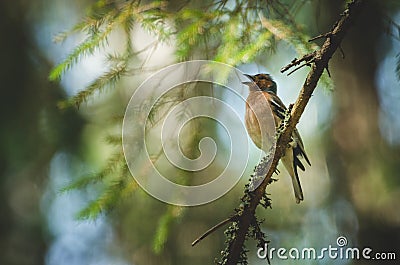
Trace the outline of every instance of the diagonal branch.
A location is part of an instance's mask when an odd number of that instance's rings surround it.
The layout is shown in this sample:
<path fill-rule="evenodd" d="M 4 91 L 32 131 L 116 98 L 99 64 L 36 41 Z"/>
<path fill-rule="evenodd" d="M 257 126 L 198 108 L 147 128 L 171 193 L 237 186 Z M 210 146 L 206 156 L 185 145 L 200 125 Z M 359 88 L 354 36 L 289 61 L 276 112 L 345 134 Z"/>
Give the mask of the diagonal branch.
<path fill-rule="evenodd" d="M 254 191 L 250 193 L 250 197 L 249 202 L 245 204 L 237 220 L 237 231 L 235 237 L 233 238 L 229 247 L 229 252 L 224 263 L 232 265 L 238 263 L 251 223 L 254 218 L 256 209 L 265 194 L 265 190 L 277 166 L 280 159 L 283 155 L 286 147 L 289 143 L 291 135 L 303 112 L 324 70 L 328 67 L 328 63 L 334 53 L 340 45 L 346 32 L 353 23 L 362 6 L 365 1 L 359 0 L 353 0 L 348 6 L 346 10 L 342 13 L 340 18 L 335 24 L 329 35 L 326 39 L 321 49 L 313 55 L 311 69 L 308 75 L 297 99 L 291 111 L 291 115 L 289 116 L 286 124 L 278 137 L 275 153 L 272 162 L 271 166 L 260 186 Z"/>
<path fill-rule="evenodd" d="M 233 222 L 237 220 L 238 215 L 236 214 L 226 219 L 215 225 L 208 230 L 199 237 L 194 241 L 193 241 L 191 245 L 194 246 L 209 235 L 215 231 L 219 228 L 229 223 Z"/>

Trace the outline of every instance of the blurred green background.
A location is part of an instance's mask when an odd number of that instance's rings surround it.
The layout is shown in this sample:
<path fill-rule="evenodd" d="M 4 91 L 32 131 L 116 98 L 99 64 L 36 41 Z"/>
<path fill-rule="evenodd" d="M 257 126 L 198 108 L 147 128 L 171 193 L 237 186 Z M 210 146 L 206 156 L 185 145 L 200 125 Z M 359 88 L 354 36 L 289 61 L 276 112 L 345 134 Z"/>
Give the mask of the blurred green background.
<path fill-rule="evenodd" d="M 132 21 L 131 44 L 133 51 L 146 50 L 130 57 L 129 65 L 133 70 L 126 72 L 114 86 L 97 91 L 78 108 L 74 106 L 66 107 L 61 104 L 82 91 L 108 69 L 105 54 L 120 50 L 128 42 L 122 30 L 113 32 L 105 46 L 83 56 L 79 62 L 63 74 L 61 81 L 49 81 L 49 72 L 86 38 L 83 32 L 70 36 L 61 44 L 52 40 L 58 33 L 70 29 L 91 11 L 89 7 L 95 4 L 111 9 L 123 5 L 124 1 L 0 0 L 1 56 L 0 76 L 2 91 L 1 99 L 0 178 L 1 197 L 0 214 L 0 264 L 211 264 L 220 254 L 225 240 L 222 228 L 194 247 L 190 245 L 195 238 L 212 226 L 230 215 L 237 206 L 248 176 L 258 161 L 252 157 L 243 180 L 230 192 L 216 201 L 202 206 L 185 208 L 168 205 L 153 198 L 136 186 L 124 167 L 123 157 L 119 156 L 120 120 L 131 94 L 143 80 L 158 69 L 183 59 L 216 59 L 233 65 L 246 73 L 269 72 L 278 84 L 278 94 L 286 104 L 293 103 L 309 69 L 305 68 L 288 77 L 279 72 L 280 68 L 301 55 L 296 53 L 302 45 L 291 40 L 295 32 L 283 34 L 283 39 L 268 37 L 261 52 L 253 54 L 250 60 L 235 57 L 234 47 L 229 47 L 229 36 L 218 38 L 218 26 L 224 32 L 229 32 L 229 26 L 246 27 L 246 20 L 232 24 L 245 9 L 238 9 L 235 17 L 224 17 L 221 23 L 205 29 L 211 31 L 204 43 L 179 35 L 191 22 L 190 11 L 177 27 L 178 35 L 163 43 L 158 43 L 153 29 L 142 28 L 140 21 Z M 282 167 L 278 182 L 268 187 L 273 206 L 271 210 L 259 209 L 258 215 L 266 219 L 263 228 L 273 247 L 309 247 L 320 248 L 335 245 L 337 236 L 346 236 L 349 246 L 371 247 L 374 251 L 395 252 L 399 261 L 400 231 L 400 100 L 399 62 L 400 52 L 400 4 L 396 1 L 370 1 L 342 43 L 345 59 L 338 51 L 329 63 L 334 87 L 330 90 L 324 82 L 319 85 L 298 126 L 313 166 L 300 173 L 306 200 L 299 205 L 295 205 L 287 172 Z M 284 24 L 299 25 L 305 35 L 312 36 L 328 31 L 344 8 L 344 1 L 227 1 L 225 8 L 259 6 L 266 7 L 264 15 Z M 188 157 L 196 157 L 198 140 L 207 135 L 218 137 L 217 125 L 201 122 L 195 134 L 184 134 Z M 211 1 L 168 1 L 166 7 L 170 16 L 186 8 L 203 11 L 219 6 Z M 305 260 L 299 264 L 365 264 L 364 260 Z M 249 27 L 238 42 L 244 45 L 260 34 L 260 29 Z M 266 264 L 257 257 L 255 243 L 248 241 L 249 264 Z M 90 180 L 62 191 L 85 175 L 95 176 Z M 113 166 L 114 156 L 119 169 L 106 174 L 106 179 L 98 175 Z M 292 264 L 290 260 L 273 260 L 273 264 Z M 159 44 L 149 50 L 144 49 L 154 41 Z M 142 1 L 141 6 L 151 5 L 152 1 Z M 294 15 L 279 14 L 278 10 L 287 11 Z M 198 27 L 193 34 L 204 35 Z M 205 94 L 214 93 L 207 88 Z M 236 108 L 244 110 L 244 105 Z"/>

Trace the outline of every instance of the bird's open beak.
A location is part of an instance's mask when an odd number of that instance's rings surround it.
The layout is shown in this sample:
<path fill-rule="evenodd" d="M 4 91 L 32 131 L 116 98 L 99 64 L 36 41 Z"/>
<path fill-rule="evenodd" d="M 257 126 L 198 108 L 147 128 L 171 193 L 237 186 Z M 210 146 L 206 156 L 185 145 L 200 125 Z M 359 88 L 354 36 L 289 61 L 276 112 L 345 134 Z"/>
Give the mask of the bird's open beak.
<path fill-rule="evenodd" d="M 248 74 L 244 74 L 245 76 L 252 80 L 253 80 L 253 77 L 252 76 Z"/>
<path fill-rule="evenodd" d="M 253 81 L 253 77 L 252 76 L 248 74 L 244 74 L 245 76 L 251 80 L 252 81 L 246 81 L 241 83 L 247 85 L 248 85 L 248 86 L 254 83 Z"/>

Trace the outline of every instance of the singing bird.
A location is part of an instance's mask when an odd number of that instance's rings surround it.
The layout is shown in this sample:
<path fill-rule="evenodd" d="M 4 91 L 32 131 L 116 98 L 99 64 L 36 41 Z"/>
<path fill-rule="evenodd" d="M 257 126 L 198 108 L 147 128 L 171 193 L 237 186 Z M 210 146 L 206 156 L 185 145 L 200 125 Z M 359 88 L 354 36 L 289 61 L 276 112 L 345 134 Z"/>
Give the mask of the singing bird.
<path fill-rule="evenodd" d="M 267 153 L 272 144 L 273 138 L 276 131 L 270 128 L 271 120 L 274 122 L 274 126 L 278 127 L 285 116 L 286 107 L 277 95 L 277 85 L 269 74 L 262 73 L 253 76 L 245 74 L 251 81 L 242 83 L 249 86 L 249 95 L 246 101 L 246 105 L 245 124 L 250 137 L 257 147 Z M 305 152 L 303 143 L 300 134 L 295 127 L 291 137 L 291 141 L 288 146 L 283 157 L 281 159 L 292 180 L 296 202 L 299 203 L 304 199 L 297 169 L 300 168 L 303 172 L 306 169 L 300 159 L 304 159 L 311 167 L 311 164 Z"/>

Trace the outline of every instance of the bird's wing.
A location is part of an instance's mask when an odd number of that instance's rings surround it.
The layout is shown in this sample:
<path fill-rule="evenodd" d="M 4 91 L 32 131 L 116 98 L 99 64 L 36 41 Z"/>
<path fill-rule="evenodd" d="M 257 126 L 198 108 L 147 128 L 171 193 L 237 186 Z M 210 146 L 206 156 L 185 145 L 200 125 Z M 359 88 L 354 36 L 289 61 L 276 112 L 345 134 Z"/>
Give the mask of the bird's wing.
<path fill-rule="evenodd" d="M 299 133 L 297 129 L 295 128 L 292 134 L 292 139 L 294 142 L 293 150 L 294 152 L 294 161 L 297 166 L 304 171 L 305 170 L 304 166 L 298 158 L 299 156 L 303 157 L 310 166 L 311 166 L 310 160 L 308 158 L 305 152 L 303 142 Z M 284 104 L 279 97 L 275 94 L 271 92 L 263 92 L 266 93 L 270 103 L 272 110 L 277 117 L 278 117 L 280 121 L 284 119 L 285 117 L 286 108 Z M 279 126 L 279 122 L 277 125 Z"/>
<path fill-rule="evenodd" d="M 310 161 L 305 152 L 303 142 L 299 133 L 297 129 L 295 128 L 292 134 L 292 136 L 297 144 L 294 148 L 294 149 L 296 156 L 300 155 L 305 159 L 308 164 L 308 165 L 312 166 L 311 165 Z M 302 169 L 303 171 L 305 170 L 303 169 Z"/>
<path fill-rule="evenodd" d="M 283 120 L 285 117 L 286 107 L 277 95 L 271 92 L 263 92 L 269 101 L 272 110 L 277 117 L 281 120 Z M 276 125 L 279 126 L 279 124 Z"/>

